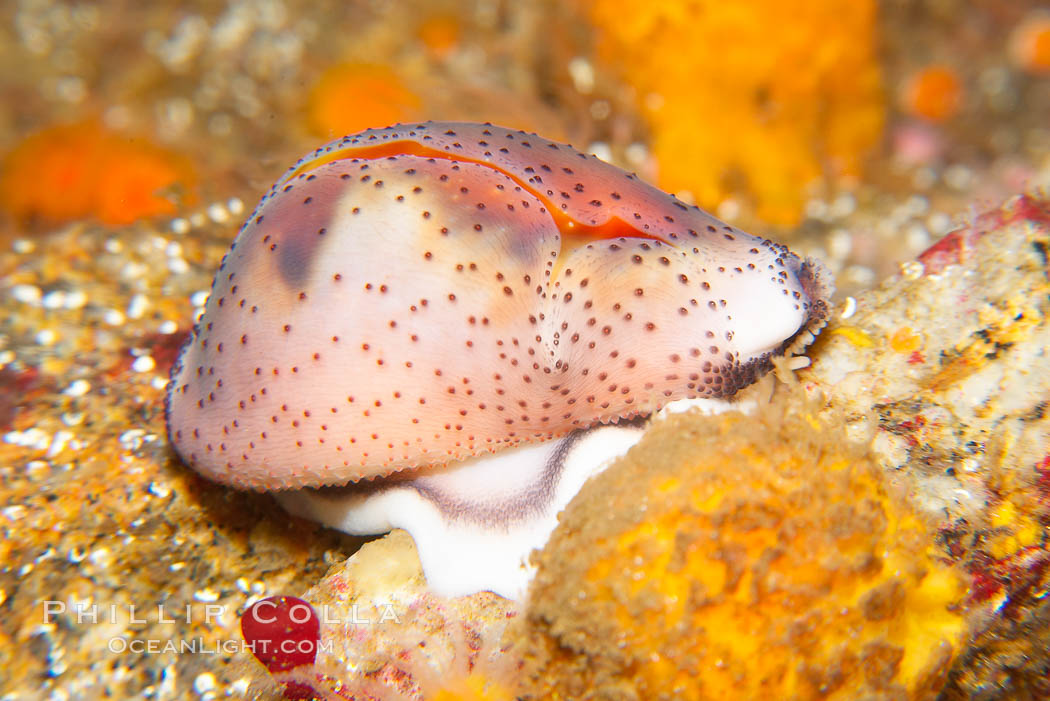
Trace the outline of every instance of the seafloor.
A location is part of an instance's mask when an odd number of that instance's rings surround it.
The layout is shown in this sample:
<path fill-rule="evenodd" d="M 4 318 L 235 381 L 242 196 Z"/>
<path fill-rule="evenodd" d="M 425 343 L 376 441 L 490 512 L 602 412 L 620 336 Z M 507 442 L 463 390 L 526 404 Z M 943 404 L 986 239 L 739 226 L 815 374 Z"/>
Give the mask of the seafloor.
<path fill-rule="evenodd" d="M 9 0 L 0 5 L 0 364 L 0 698 L 278 698 L 280 686 L 241 645 L 239 615 L 262 598 L 283 593 L 347 608 L 397 598 L 439 652 L 421 658 L 412 632 L 373 628 L 370 638 L 325 629 L 341 646 L 287 676 L 285 694 L 334 698 L 671 698 L 771 698 L 790 677 L 796 698 L 1050 699 L 1050 464 L 1047 253 L 1050 248 L 1050 17 L 1037 1 L 811 2 L 803 11 L 769 0 L 717 5 L 639 0 L 376 2 L 253 1 L 154 3 Z M 452 602 L 430 598 L 403 532 L 371 544 L 286 516 L 270 497 L 217 487 L 182 466 L 167 443 L 162 405 L 169 369 L 204 302 L 220 258 L 258 198 L 295 158 L 330 138 L 371 126 L 425 119 L 492 121 L 572 142 L 696 202 L 735 224 L 825 261 L 839 281 L 832 322 L 808 354 L 813 365 L 795 375 L 781 367 L 773 405 L 792 420 L 763 414 L 749 430 L 690 416 L 659 425 L 643 445 L 573 504 L 541 563 L 532 605 L 525 609 L 487 593 Z M 706 560 L 747 552 L 756 533 L 793 549 L 795 559 L 762 571 L 782 583 L 810 568 L 839 573 L 788 602 L 755 596 L 743 609 L 723 599 L 707 620 L 692 610 L 656 613 L 655 592 L 623 586 L 622 575 L 685 591 L 707 576 Z M 739 478 L 718 488 L 795 496 L 747 502 L 766 519 L 748 529 L 687 505 L 688 479 L 650 522 L 625 507 L 597 531 L 592 513 L 646 492 L 638 455 L 659 474 L 682 468 L 712 490 L 730 469 Z M 906 574 L 890 582 L 825 555 L 851 551 L 883 555 Z M 796 484 L 795 455 L 854 465 L 845 473 Z M 719 462 L 696 446 L 715 433 L 757 460 Z M 660 535 L 660 528 L 725 538 L 717 553 Z M 778 631 L 762 656 L 722 629 Z M 824 625 L 833 606 L 857 615 L 848 624 Z M 623 548 L 588 548 L 614 534 Z M 723 645 L 719 660 L 700 654 Z"/>

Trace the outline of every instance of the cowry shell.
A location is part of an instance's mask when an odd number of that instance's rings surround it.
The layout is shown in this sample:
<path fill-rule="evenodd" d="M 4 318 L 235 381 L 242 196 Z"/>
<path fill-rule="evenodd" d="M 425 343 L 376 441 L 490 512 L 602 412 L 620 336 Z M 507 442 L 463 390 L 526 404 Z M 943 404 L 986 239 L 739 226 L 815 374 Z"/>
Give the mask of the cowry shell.
<path fill-rule="evenodd" d="M 274 489 L 340 484 L 418 466 L 440 464 L 643 414 L 679 398 L 729 396 L 770 369 L 771 358 L 822 328 L 831 283 L 819 263 L 801 259 L 782 245 L 744 233 L 600 160 L 534 135 L 483 124 L 426 123 L 371 130 L 330 143 L 296 164 L 268 193 L 241 230 L 218 272 L 204 314 L 173 371 L 168 400 L 168 431 L 179 454 L 194 468 L 213 479 L 240 487 Z"/>

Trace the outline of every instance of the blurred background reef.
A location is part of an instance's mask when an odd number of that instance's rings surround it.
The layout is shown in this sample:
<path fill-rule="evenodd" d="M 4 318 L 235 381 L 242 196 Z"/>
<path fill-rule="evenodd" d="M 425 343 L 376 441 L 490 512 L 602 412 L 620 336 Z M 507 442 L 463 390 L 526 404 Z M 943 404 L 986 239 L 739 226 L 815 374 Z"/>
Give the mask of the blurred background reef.
<path fill-rule="evenodd" d="M 1034 0 L 811 0 L 807 1 L 481 0 L 244 0 L 172 2 L 0 0 L 0 544 L 0 698 L 217 697 L 245 692 L 249 684 L 225 668 L 233 654 L 120 656 L 107 653 L 105 640 L 128 631 L 139 637 L 198 637 L 207 644 L 230 638 L 245 605 L 271 593 L 304 593 L 360 542 L 283 516 L 270 497 L 232 493 L 198 479 L 174 460 L 164 437 L 162 402 L 168 369 L 207 296 L 212 274 L 244 217 L 287 166 L 324 141 L 369 127 L 426 119 L 488 121 L 571 142 L 751 231 L 825 260 L 839 278 L 837 303 L 871 288 L 939 239 L 1014 195 L 1050 187 L 1050 8 Z M 1011 688 L 1014 698 L 1039 698 L 1038 684 L 1002 671 L 1049 664 L 1025 653 L 1013 668 L 1004 660 L 1021 648 L 995 649 L 996 662 L 970 654 L 950 689 Z M 175 610 L 212 603 L 228 607 L 227 617 L 186 620 L 174 628 L 128 620 L 126 604 L 145 601 Z M 116 604 L 118 617 L 103 627 L 42 619 L 44 600 Z M 1046 551 L 1050 505 L 1026 501 L 1024 535 L 994 557 Z M 1048 575 L 1026 569 L 1032 602 Z M 984 536 L 955 524 L 974 543 Z M 1004 574 L 994 591 L 1012 591 Z M 894 339 L 917 353 L 907 334 Z"/>

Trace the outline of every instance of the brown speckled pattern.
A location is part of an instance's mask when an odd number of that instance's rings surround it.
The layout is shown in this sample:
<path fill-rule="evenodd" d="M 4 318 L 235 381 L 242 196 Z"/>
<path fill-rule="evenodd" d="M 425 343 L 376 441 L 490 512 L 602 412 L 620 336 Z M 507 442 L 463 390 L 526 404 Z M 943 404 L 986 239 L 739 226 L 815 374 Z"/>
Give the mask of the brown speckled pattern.
<path fill-rule="evenodd" d="M 559 143 L 489 125 L 433 123 L 365 132 L 328 145 L 294 167 L 265 197 L 238 236 L 217 275 L 205 313 L 174 374 L 168 408 L 171 439 L 186 461 L 213 479 L 244 487 L 276 488 L 343 483 L 417 465 L 443 462 L 645 413 L 677 397 L 728 397 L 768 368 L 769 356 L 801 329 L 819 322 L 825 312 L 823 292 L 811 299 L 813 267 L 780 245 L 745 234 L 637 180 L 634 176 Z"/>

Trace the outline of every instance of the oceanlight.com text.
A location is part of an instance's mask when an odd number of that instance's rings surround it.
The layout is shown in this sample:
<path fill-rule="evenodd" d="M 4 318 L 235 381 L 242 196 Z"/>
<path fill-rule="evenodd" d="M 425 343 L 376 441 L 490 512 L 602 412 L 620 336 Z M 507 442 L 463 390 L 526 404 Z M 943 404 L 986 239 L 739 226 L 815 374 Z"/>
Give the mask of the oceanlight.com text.
<path fill-rule="evenodd" d="M 202 638 L 191 638 L 172 640 L 114 637 L 109 640 L 107 646 L 110 652 L 117 654 L 216 654 L 228 656 L 244 651 L 257 655 L 270 656 L 276 653 L 283 655 L 302 655 L 312 657 L 318 653 L 333 653 L 333 641 L 291 640 L 262 640 L 248 641 L 237 639 L 206 641 Z"/>

